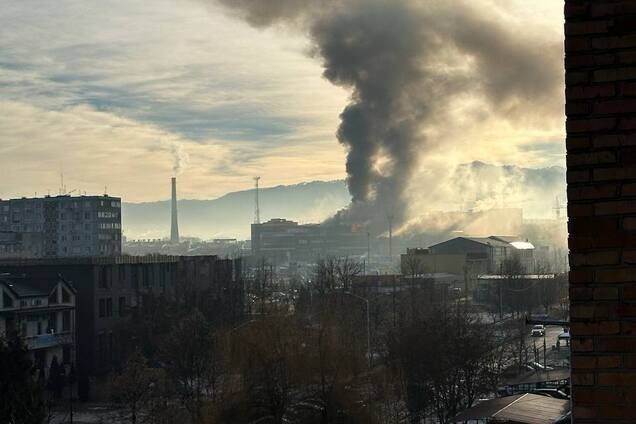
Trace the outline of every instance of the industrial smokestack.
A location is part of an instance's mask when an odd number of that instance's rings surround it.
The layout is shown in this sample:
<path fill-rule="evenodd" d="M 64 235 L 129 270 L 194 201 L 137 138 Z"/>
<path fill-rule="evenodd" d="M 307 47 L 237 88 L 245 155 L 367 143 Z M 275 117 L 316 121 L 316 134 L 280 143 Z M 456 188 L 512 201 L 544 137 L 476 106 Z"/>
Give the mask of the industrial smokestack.
<path fill-rule="evenodd" d="M 177 197 L 176 188 L 176 177 L 172 177 L 172 193 L 171 226 L 171 235 L 170 240 L 172 244 L 178 244 L 180 241 L 178 225 Z"/>

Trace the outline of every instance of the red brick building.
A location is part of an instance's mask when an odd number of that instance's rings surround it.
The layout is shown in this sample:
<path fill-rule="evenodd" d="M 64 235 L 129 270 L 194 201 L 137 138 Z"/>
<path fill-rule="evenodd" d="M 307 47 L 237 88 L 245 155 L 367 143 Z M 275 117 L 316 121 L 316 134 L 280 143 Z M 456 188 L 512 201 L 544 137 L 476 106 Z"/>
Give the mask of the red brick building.
<path fill-rule="evenodd" d="M 573 411 L 574 423 L 636 423 L 636 0 L 565 0 L 566 91 L 569 239 L 571 271 L 570 276 Z"/>

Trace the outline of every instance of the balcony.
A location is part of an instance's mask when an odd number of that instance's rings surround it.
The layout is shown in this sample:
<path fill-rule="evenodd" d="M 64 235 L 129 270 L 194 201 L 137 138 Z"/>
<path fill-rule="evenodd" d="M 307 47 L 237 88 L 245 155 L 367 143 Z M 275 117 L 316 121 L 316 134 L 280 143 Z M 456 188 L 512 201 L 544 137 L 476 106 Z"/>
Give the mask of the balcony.
<path fill-rule="evenodd" d="M 26 345 L 29 350 L 44 349 L 68 344 L 72 344 L 73 340 L 72 334 L 69 332 L 62 332 L 64 333 L 46 334 L 37 335 L 35 336 L 25 337 L 25 341 Z"/>

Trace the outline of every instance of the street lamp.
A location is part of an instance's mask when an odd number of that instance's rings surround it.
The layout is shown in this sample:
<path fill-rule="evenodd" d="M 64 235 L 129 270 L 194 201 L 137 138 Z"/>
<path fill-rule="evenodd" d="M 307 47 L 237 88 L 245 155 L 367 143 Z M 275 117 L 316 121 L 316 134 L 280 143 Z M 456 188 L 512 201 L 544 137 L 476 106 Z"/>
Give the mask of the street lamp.
<path fill-rule="evenodd" d="M 367 350 L 368 362 L 369 370 L 372 366 L 371 346 L 370 331 L 370 319 L 369 300 L 365 298 L 350 292 L 343 292 L 346 294 L 363 301 L 366 305 L 366 313 L 367 335 Z"/>

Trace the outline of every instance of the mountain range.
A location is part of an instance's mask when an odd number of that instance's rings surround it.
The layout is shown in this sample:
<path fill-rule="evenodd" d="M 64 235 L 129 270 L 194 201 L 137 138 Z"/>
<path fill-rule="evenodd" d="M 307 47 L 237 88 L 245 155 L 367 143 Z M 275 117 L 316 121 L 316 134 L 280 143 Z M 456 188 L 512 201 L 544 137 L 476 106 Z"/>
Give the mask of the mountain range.
<path fill-rule="evenodd" d="M 462 193 L 470 193 L 473 200 L 464 206 L 468 208 L 484 209 L 504 206 L 523 207 L 525 217 L 552 217 L 554 212 L 553 207 L 556 196 L 565 202 L 565 169 L 557 166 L 542 168 L 525 168 L 509 165 L 500 166 L 479 162 L 458 165 L 447 181 L 437 183 L 445 184 L 450 188 L 448 196 L 452 197 Z M 227 193 L 217 199 L 205 200 L 178 200 L 180 235 L 204 239 L 223 238 L 249 239 L 250 235 L 250 225 L 255 220 L 255 189 Z M 344 180 L 306 182 L 293 185 L 284 185 L 259 189 L 261 222 L 274 218 L 285 218 L 303 223 L 320 222 L 349 204 L 350 197 Z M 142 203 L 123 203 L 122 208 L 122 223 L 125 236 L 129 239 L 149 239 L 168 237 L 170 229 L 170 200 Z"/>
<path fill-rule="evenodd" d="M 178 200 L 179 228 L 181 236 L 192 236 L 204 239 L 221 238 L 231 238 L 248 239 L 250 234 L 250 226 L 255 220 L 255 190 L 232 192 L 213 200 Z M 259 189 L 260 217 L 262 222 L 274 218 L 283 218 L 305 222 L 319 222 L 346 206 L 351 201 L 345 182 L 341 179 L 332 181 L 316 181 L 290 185 L 284 185 Z M 122 224 L 125 236 L 130 239 L 162 238 L 168 236 L 170 229 L 170 200 L 142 203 L 123 203 L 122 208 Z"/>

